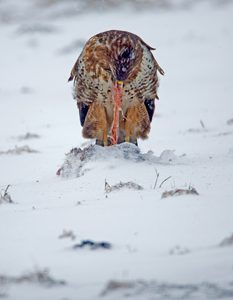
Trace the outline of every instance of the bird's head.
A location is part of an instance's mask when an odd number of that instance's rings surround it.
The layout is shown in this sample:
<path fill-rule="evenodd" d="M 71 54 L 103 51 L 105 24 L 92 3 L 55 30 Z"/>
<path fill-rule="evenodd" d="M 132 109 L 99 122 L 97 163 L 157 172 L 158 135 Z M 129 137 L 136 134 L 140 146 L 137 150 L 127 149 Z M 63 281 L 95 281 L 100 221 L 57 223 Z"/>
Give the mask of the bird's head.
<path fill-rule="evenodd" d="M 149 50 L 154 49 L 145 43 L 144 43 L 142 39 L 135 35 L 129 32 L 116 30 L 112 30 L 100 33 L 92 37 L 87 43 L 84 49 L 85 64 L 88 71 L 93 71 L 98 77 L 103 70 L 103 77 L 111 76 L 113 82 L 121 81 L 125 82 L 125 81 L 129 82 L 134 80 L 140 70 L 143 53 L 143 47 L 146 46 Z"/>
<path fill-rule="evenodd" d="M 122 81 L 128 81 L 132 80 L 132 73 L 135 69 L 135 67 L 139 66 L 142 58 L 142 54 L 141 39 L 137 36 L 131 33 L 125 31 L 113 30 L 103 32 L 97 35 L 91 39 L 92 49 L 94 48 L 93 56 L 95 56 L 97 60 L 100 67 L 106 71 L 111 74 L 113 82 Z"/>

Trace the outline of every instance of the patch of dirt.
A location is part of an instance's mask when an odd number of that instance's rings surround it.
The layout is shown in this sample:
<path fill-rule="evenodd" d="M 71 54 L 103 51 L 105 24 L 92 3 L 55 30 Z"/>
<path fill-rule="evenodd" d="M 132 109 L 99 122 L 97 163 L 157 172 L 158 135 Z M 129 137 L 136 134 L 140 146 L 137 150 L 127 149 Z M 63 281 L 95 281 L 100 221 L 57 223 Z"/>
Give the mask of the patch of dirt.
<path fill-rule="evenodd" d="M 229 125 L 233 125 L 233 118 L 230 119 L 226 121 L 228 122 L 226 122 L 228 126 Z"/>
<path fill-rule="evenodd" d="M 33 23 L 29 24 L 26 24 L 20 25 L 15 34 L 19 35 L 30 34 L 50 34 L 58 31 L 57 30 L 57 29 L 51 25 L 42 24 L 38 23 L 33 24 Z"/>
<path fill-rule="evenodd" d="M 100 295 L 109 299 L 138 299 L 143 300 L 148 299 L 159 300 L 172 299 L 170 300 L 185 299 L 231 299 L 233 296 L 233 290 L 229 286 L 225 287 L 218 285 L 214 283 L 205 282 L 198 284 L 175 284 L 163 282 L 139 280 L 131 281 L 124 281 L 110 280 L 106 285 Z M 114 296 L 116 298 L 109 298 L 109 297 Z"/>
<path fill-rule="evenodd" d="M 226 132 L 221 132 L 215 135 L 217 137 L 218 137 L 221 136 L 219 137 L 224 136 L 228 136 L 233 134 L 233 132 L 231 131 L 224 131 Z"/>
<path fill-rule="evenodd" d="M 9 276 L 1 274 L 0 275 L 0 284 L 1 286 L 6 285 L 17 284 L 21 284 L 28 283 L 41 285 L 45 287 L 50 287 L 64 285 L 67 283 L 63 280 L 58 280 L 52 277 L 48 269 L 43 269 L 41 270 L 37 270 L 30 272 L 17 276 Z"/>
<path fill-rule="evenodd" d="M 190 250 L 188 248 L 179 246 L 178 245 L 174 247 L 169 251 L 169 255 L 184 255 L 190 253 Z"/>
<path fill-rule="evenodd" d="M 143 187 L 140 185 L 131 181 L 127 182 L 120 182 L 114 185 L 110 185 L 106 180 L 105 183 L 105 192 L 108 193 L 115 191 L 117 191 L 125 188 L 129 189 L 138 190 L 143 190 Z"/>
<path fill-rule="evenodd" d="M 73 249 L 87 249 L 91 250 L 104 249 L 108 249 L 108 250 L 112 248 L 112 247 L 111 243 L 104 241 L 98 242 L 90 240 L 84 240 L 80 242 L 82 243 L 76 244 L 73 247 Z"/>
<path fill-rule="evenodd" d="M 23 135 L 20 135 L 16 138 L 20 141 L 35 139 L 39 139 L 40 137 L 41 136 L 35 133 L 33 133 L 27 132 L 27 133 Z"/>
<path fill-rule="evenodd" d="M 219 246 L 223 247 L 226 246 L 233 246 L 233 234 L 230 236 L 225 238 L 220 242 Z"/>
<path fill-rule="evenodd" d="M 15 148 L 6 150 L 7 151 L 0 151 L 0 155 L 6 155 L 4 154 L 9 155 L 7 154 L 14 155 L 18 155 L 26 153 L 38 153 L 39 151 L 32 149 L 27 145 L 23 145 L 25 146 L 15 146 Z"/>
<path fill-rule="evenodd" d="M 191 187 L 187 188 L 189 189 L 176 189 L 168 191 L 163 192 L 161 196 L 161 198 L 173 197 L 174 196 L 191 195 L 199 195 L 199 194 L 195 188 Z"/>
<path fill-rule="evenodd" d="M 76 237 L 72 230 L 67 230 L 63 229 L 63 231 L 58 237 L 59 239 L 70 238 L 71 240 L 75 240 L 76 238 Z"/>

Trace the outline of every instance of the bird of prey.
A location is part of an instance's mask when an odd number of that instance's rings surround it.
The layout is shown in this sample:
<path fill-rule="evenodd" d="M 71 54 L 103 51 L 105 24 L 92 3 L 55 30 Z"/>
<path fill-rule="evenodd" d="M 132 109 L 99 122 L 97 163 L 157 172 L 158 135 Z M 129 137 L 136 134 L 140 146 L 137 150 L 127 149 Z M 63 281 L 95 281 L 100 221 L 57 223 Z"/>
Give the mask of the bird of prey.
<path fill-rule="evenodd" d="M 155 107 L 155 99 L 158 99 L 157 91 L 159 83 L 157 73 L 164 75 L 163 69 L 161 68 L 152 54 L 151 50 L 156 50 L 147 44 L 138 36 L 130 32 L 115 30 L 105 31 L 90 38 L 85 45 L 81 53 L 73 67 L 68 81 L 74 80 L 74 97 L 77 102 L 80 116 L 80 121 L 83 128 L 83 137 L 92 139 L 96 139 L 96 144 L 106 146 L 126 142 L 137 144 L 137 138 L 146 139 L 148 135 Z"/>

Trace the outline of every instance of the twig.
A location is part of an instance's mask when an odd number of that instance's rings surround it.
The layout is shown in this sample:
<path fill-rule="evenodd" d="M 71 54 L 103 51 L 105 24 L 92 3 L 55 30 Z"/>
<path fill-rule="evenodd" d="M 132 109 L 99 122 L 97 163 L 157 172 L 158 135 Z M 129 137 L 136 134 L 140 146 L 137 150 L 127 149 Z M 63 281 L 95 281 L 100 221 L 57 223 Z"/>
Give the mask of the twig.
<path fill-rule="evenodd" d="M 166 178 L 160 183 L 159 188 L 161 188 L 164 183 L 172 177 L 173 176 L 170 176 Z"/>
<path fill-rule="evenodd" d="M 105 193 L 108 193 L 112 191 L 112 189 L 110 185 L 109 184 L 105 178 Z"/>
<path fill-rule="evenodd" d="M 9 183 L 6 188 L 0 193 L 0 204 L 5 203 L 13 203 L 13 201 L 9 193 L 8 194 L 8 190 L 11 185 Z"/>
<path fill-rule="evenodd" d="M 8 184 L 4 191 L 4 196 L 3 194 L 4 198 L 8 193 L 7 194 L 9 187 L 12 185 Z"/>
<path fill-rule="evenodd" d="M 155 189 L 157 185 L 159 176 L 159 174 L 156 168 L 155 167 L 156 177 L 153 189 Z"/>
<path fill-rule="evenodd" d="M 200 121 L 201 127 L 204 129 L 206 129 L 204 122 L 201 120 Z"/>

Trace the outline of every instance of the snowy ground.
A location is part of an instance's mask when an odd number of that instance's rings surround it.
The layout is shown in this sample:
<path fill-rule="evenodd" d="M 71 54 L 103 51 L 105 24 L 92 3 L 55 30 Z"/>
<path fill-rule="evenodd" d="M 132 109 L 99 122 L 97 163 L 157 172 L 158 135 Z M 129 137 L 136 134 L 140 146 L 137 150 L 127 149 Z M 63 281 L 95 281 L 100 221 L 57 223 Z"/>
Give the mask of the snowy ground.
<path fill-rule="evenodd" d="M 122 299 L 209 299 L 233 299 L 233 236 L 233 188 L 233 62 L 232 57 L 233 35 L 233 4 L 229 1 L 199 2 L 195 5 L 136 11 L 131 6 L 106 12 L 72 13 L 63 14 L 65 1 L 57 6 L 35 8 L 34 1 L 0 1 L 1 66 L 0 79 L 0 189 L 0 298 L 27 300 Z M 72 86 L 66 82 L 72 66 L 81 50 L 84 41 L 96 33 L 113 28 L 131 31 L 141 36 L 148 43 L 157 48 L 154 54 L 166 74 L 161 80 L 157 109 L 149 140 L 139 142 L 140 151 L 133 158 L 125 157 L 122 148 L 110 149 L 97 148 L 93 159 L 85 161 L 78 174 L 79 161 L 70 155 L 65 158 L 73 164 L 71 170 L 58 177 L 55 172 L 63 165 L 66 153 L 75 147 L 84 147 L 76 105 L 72 98 Z M 99 242 L 105 241 L 111 244 L 111 249 L 72 248 L 87 239 Z M 188 189 L 191 185 L 199 194 L 161 198 L 163 192 L 178 189 Z M 143 189 L 124 187 L 113 190 L 114 185 L 130 182 L 140 185 Z M 134 153 L 135 147 L 130 147 L 130 153 Z M 14 203 L 7 203 L 10 196 Z M 38 151 L 30 153 L 29 149 Z"/>

